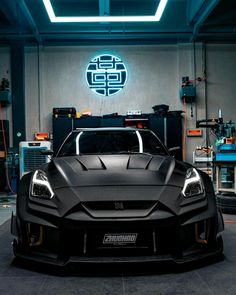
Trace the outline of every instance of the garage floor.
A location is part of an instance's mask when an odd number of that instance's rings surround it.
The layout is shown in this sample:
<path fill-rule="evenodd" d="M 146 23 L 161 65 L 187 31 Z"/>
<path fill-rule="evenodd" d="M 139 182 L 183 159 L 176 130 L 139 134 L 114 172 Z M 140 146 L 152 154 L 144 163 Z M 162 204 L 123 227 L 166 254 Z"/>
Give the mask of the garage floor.
<path fill-rule="evenodd" d="M 86 270 L 86 274 L 82 269 L 79 273 L 66 273 L 61 274 L 47 268 L 41 268 L 37 266 L 20 263 L 14 259 L 11 248 L 10 221 L 9 219 L 11 210 L 15 210 L 13 197 L 8 200 L 0 198 L 0 215 L 7 219 L 2 225 L 0 219 L 0 293 L 5 295 L 22 294 L 26 295 L 49 294 L 81 294 L 85 295 L 90 294 L 94 295 L 97 294 L 140 294 L 144 295 L 173 294 L 231 294 L 236 294 L 236 281 L 235 277 L 236 269 L 236 215 L 224 215 L 225 225 L 225 231 L 223 235 L 225 248 L 224 252 L 225 256 L 223 260 L 211 262 L 205 265 L 196 265 L 191 268 L 178 270 L 169 268 L 165 268 L 156 266 L 156 269 L 149 270 L 148 266 L 140 269 L 135 268 L 113 269 L 95 269 Z"/>

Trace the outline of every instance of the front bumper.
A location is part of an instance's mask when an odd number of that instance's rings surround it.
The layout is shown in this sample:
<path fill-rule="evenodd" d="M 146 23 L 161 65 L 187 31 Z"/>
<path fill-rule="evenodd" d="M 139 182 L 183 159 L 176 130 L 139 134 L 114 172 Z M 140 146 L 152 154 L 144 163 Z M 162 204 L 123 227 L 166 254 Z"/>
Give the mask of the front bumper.
<path fill-rule="evenodd" d="M 207 258 L 221 254 L 223 250 L 223 244 L 221 236 L 218 233 L 218 218 L 214 217 L 203 219 L 194 217 L 192 223 L 186 222 L 181 225 L 174 217 L 164 221 L 139 221 L 107 222 L 103 221 L 94 223 L 83 223 L 66 220 L 58 226 L 46 224 L 24 222 L 15 216 L 12 216 L 12 233 L 18 237 L 13 243 L 14 256 L 33 261 L 62 267 L 73 264 L 113 264 L 117 263 L 121 264 L 134 263 L 173 263 L 179 265 L 185 264 L 190 262 L 203 260 Z M 102 242 L 105 233 L 133 233 L 137 232 L 140 238 L 135 245 L 116 245 L 104 246 Z"/>
<path fill-rule="evenodd" d="M 200 260 L 223 253 L 223 246 L 220 233 L 223 229 L 222 215 L 216 209 L 214 192 L 210 190 L 206 195 L 206 199 L 191 200 L 191 204 L 184 204 L 178 213 L 170 209 L 171 205 L 166 207 L 163 196 L 163 202 L 158 202 L 158 210 L 154 210 L 144 217 L 135 217 L 97 218 L 77 205 L 79 199 L 75 196 L 75 204 L 67 200 L 65 206 L 61 206 L 60 202 L 36 202 L 28 198 L 28 183 L 19 193 L 17 205 L 17 216 L 12 215 L 12 233 L 16 238 L 13 243 L 14 254 L 18 257 L 59 266 L 76 263 L 88 264 L 93 263 L 136 263 L 169 262 L 179 264 Z M 104 245 L 103 240 L 106 233 L 117 234 L 137 234 L 137 240 L 134 244 L 110 245 Z M 169 188 L 169 197 L 176 193 L 175 188 Z M 68 189 L 61 192 L 68 197 Z"/>
<path fill-rule="evenodd" d="M 89 257 L 79 257 L 73 256 L 67 259 L 62 259 L 54 258 L 47 256 L 41 256 L 34 253 L 25 253 L 20 250 L 16 240 L 13 241 L 13 248 L 15 256 L 22 259 L 27 260 L 38 263 L 42 263 L 54 266 L 60 267 L 64 267 L 76 264 L 81 265 L 102 264 L 148 264 L 165 263 L 177 265 L 183 265 L 195 262 L 199 262 L 204 261 L 208 259 L 217 257 L 221 255 L 223 251 L 223 242 L 221 237 L 219 237 L 216 243 L 214 248 L 210 251 L 188 255 L 189 256 L 177 257 L 173 257 L 169 255 L 138 256 L 129 256 L 109 257 L 105 256 Z"/>
<path fill-rule="evenodd" d="M 222 193 L 221 194 L 217 194 L 216 198 L 217 202 L 217 206 L 223 211 L 221 212 L 227 213 L 231 213 L 235 214 L 236 212 L 236 194 L 232 194 Z"/>

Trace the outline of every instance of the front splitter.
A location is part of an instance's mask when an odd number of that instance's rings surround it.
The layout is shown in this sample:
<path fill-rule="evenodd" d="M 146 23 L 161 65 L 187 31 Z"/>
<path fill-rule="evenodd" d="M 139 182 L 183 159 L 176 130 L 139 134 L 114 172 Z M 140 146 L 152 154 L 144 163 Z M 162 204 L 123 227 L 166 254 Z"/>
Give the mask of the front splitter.
<path fill-rule="evenodd" d="M 184 265 L 195 262 L 199 261 L 209 260 L 207 259 L 220 256 L 223 252 L 223 241 L 221 235 L 215 244 L 214 248 L 209 251 L 194 253 L 193 254 L 180 257 L 173 257 L 169 255 L 160 255 L 140 256 L 110 257 L 90 256 L 92 257 L 84 256 L 72 256 L 67 259 L 56 259 L 45 256 L 38 255 L 31 253 L 24 253 L 19 251 L 16 239 L 13 242 L 13 250 L 16 257 L 22 259 L 29 261 L 34 262 L 46 264 L 63 268 L 72 265 L 102 265 L 141 264 L 163 264 Z"/>

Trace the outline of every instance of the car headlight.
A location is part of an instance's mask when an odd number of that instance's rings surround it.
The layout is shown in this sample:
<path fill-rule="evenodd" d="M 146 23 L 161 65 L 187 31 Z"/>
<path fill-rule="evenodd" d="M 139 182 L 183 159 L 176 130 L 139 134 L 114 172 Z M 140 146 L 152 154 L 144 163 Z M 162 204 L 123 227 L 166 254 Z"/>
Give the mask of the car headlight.
<path fill-rule="evenodd" d="M 36 170 L 34 173 L 32 180 L 32 188 L 31 190 L 32 196 L 41 198 L 46 199 L 52 199 L 54 195 L 53 191 L 48 180 L 47 176 L 45 172 L 41 170 Z"/>
<path fill-rule="evenodd" d="M 186 177 L 184 185 L 182 192 L 183 196 L 186 197 L 186 198 L 195 196 L 203 193 L 204 191 L 202 182 L 201 178 L 199 174 L 195 168 L 191 168 L 187 170 Z"/>

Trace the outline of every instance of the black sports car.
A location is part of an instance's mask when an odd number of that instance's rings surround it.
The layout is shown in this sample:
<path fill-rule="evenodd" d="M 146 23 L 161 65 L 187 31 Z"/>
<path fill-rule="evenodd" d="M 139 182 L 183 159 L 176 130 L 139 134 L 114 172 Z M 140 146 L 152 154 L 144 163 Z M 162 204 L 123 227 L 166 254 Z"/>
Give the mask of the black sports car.
<path fill-rule="evenodd" d="M 166 148 L 154 134 L 148 130 L 125 128 L 99 128 L 77 130 L 70 133 L 50 163 L 46 164 L 39 169 L 25 175 L 21 180 L 17 200 L 17 207 L 16 216 L 12 215 L 12 234 L 16 236 L 13 242 L 14 253 L 18 257 L 63 266 L 69 263 L 89 263 L 140 262 L 171 261 L 179 264 L 212 256 L 222 253 L 223 245 L 220 233 L 223 229 L 222 214 L 217 210 L 214 190 L 209 177 L 189 164 L 177 160 L 171 156 Z"/>

